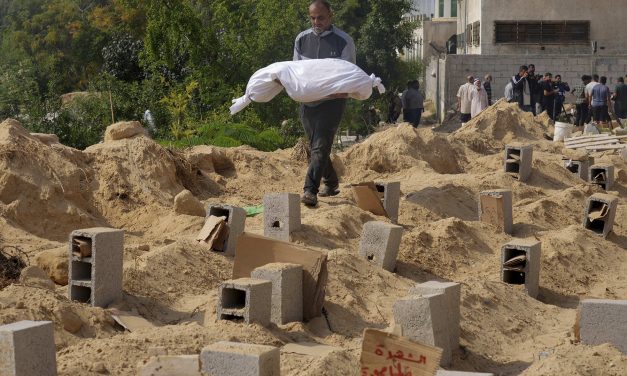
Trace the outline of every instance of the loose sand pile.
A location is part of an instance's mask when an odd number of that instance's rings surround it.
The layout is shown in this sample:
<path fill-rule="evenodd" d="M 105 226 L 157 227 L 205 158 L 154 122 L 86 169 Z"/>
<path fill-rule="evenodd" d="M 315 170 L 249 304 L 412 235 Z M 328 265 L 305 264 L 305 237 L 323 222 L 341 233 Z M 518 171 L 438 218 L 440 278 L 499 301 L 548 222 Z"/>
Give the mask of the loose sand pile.
<path fill-rule="evenodd" d="M 192 241 L 203 224 L 203 218 L 174 212 L 174 197 L 186 188 L 204 203 L 227 203 L 245 206 L 260 204 L 265 192 L 300 192 L 306 164 L 302 149 L 265 153 L 246 147 L 227 149 L 205 146 L 172 153 L 141 134 L 92 146 L 83 152 L 31 137 L 17 121 L 8 120 L 0 125 L 0 245 L 17 245 L 47 270 L 60 274 L 57 254 L 73 229 L 99 226 L 125 228 L 124 297 L 113 306 L 142 315 L 155 326 L 131 333 L 119 331 L 108 311 L 68 301 L 65 286 L 57 286 L 55 291 L 13 283 L 0 291 L 0 324 L 24 319 L 53 320 L 60 375 L 136 375 L 137 366 L 154 347 L 163 347 L 171 354 L 197 354 L 204 345 L 223 339 L 278 346 L 307 340 L 339 348 L 326 357 L 281 353 L 281 368 L 284 375 L 357 375 L 363 328 L 386 328 L 392 325 L 392 304 L 415 284 L 433 279 L 458 281 L 462 284 L 461 350 L 454 356 L 452 369 L 489 372 L 501 375 L 627 375 L 627 358 L 608 344 L 594 347 L 576 344 L 573 329 L 578 301 L 585 297 L 627 299 L 627 162 L 612 153 L 595 154 L 598 162 L 611 162 L 617 168 L 615 194 L 621 197 L 613 233 L 606 240 L 581 229 L 585 198 L 600 190 L 580 180 L 562 168 L 562 147 L 542 139 L 549 123 L 519 111 L 517 107 L 501 101 L 451 135 L 435 134 L 426 129 L 415 130 L 408 125 L 387 128 L 332 158 L 342 177 L 341 195 L 322 199 L 318 209 L 302 208 L 302 229 L 294 234 L 294 242 L 327 253 L 329 274 L 325 307 L 329 318 L 266 328 L 216 320 L 216 289 L 221 281 L 231 277 L 232 260 Z M 363 223 L 382 219 L 357 208 L 346 185 L 366 180 L 401 181 L 402 194 L 399 223 L 405 228 L 396 273 L 385 272 L 356 256 Z M 543 242 L 540 298 L 532 300 L 520 287 L 499 283 L 500 246 L 512 238 L 493 227 L 476 221 L 478 192 L 493 188 L 510 188 L 514 195 L 514 237 L 533 237 Z M 502 147 L 512 141 L 534 144 L 534 169 L 530 182 L 520 183 L 502 172 Z M 262 216 L 247 219 L 246 231 L 262 234 Z"/>

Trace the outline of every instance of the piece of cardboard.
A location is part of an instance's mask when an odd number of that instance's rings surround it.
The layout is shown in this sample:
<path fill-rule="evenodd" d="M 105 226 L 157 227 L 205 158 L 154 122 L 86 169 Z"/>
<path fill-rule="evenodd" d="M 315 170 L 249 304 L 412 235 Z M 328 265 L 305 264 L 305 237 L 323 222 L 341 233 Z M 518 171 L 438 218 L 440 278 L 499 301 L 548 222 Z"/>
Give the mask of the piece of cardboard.
<path fill-rule="evenodd" d="M 142 329 L 150 328 L 154 328 L 155 326 L 143 317 L 133 313 L 119 310 L 114 308 L 109 309 L 112 318 L 121 326 L 126 330 L 130 332 L 136 331 Z"/>
<path fill-rule="evenodd" d="M 403 337 L 373 329 L 365 329 L 360 361 L 361 365 L 361 376 L 393 375 L 434 376 L 437 372 L 442 354 L 442 349 L 416 342 L 411 341 Z"/>
<path fill-rule="evenodd" d="M 83 258 L 92 256 L 92 245 L 91 240 L 86 239 L 74 238 L 72 241 L 72 249 L 74 256 L 78 256 Z"/>
<path fill-rule="evenodd" d="M 588 216 L 590 221 L 593 221 L 601 219 L 607 216 L 609 212 L 609 207 L 607 204 L 603 204 L 603 206 L 598 210 L 597 210 L 590 212 Z"/>
<path fill-rule="evenodd" d="M 487 223 L 494 225 L 502 229 L 504 222 L 504 199 L 502 195 L 497 197 L 490 195 L 482 195 L 480 199 L 481 203 L 482 213 L 481 221 Z"/>
<path fill-rule="evenodd" d="M 380 195 L 374 182 L 367 182 L 352 185 L 352 188 L 355 200 L 358 206 L 363 210 L 368 211 L 376 215 L 389 217 L 385 210 L 381 201 Z"/>
<path fill-rule="evenodd" d="M 299 264 L 303 266 L 303 319 L 307 321 L 321 315 L 324 301 L 327 278 L 327 258 L 325 254 L 290 243 L 248 233 L 245 233 L 238 238 L 235 255 L 232 279 L 249 278 L 252 271 L 256 268 L 271 263 L 288 263 Z"/>
<path fill-rule="evenodd" d="M 502 266 L 513 267 L 523 265 L 523 267 L 526 263 L 527 258 L 526 255 L 520 255 L 505 261 Z"/>
<path fill-rule="evenodd" d="M 196 239 L 198 242 L 206 242 L 213 250 L 220 251 L 224 251 L 224 245 L 229 233 L 229 229 L 226 221 L 226 217 L 209 216 L 206 220 L 204 225 Z"/>
<path fill-rule="evenodd" d="M 300 342 L 298 343 L 293 343 L 287 344 L 281 348 L 281 352 L 320 357 L 324 357 L 332 353 L 332 352 L 341 350 L 340 348 L 331 346 L 323 345 L 315 343 L 307 342 Z"/>

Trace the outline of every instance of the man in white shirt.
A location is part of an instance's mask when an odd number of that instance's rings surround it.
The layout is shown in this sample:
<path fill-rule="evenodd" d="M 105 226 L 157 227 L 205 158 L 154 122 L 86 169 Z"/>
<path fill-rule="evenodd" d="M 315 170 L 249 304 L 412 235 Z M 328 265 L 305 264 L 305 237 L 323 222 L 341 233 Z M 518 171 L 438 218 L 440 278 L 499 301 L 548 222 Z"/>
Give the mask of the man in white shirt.
<path fill-rule="evenodd" d="M 597 74 L 593 74 L 592 77 L 592 81 L 586 85 L 584 92 L 585 92 L 586 103 L 584 104 L 587 106 L 588 110 L 588 115 L 586 119 L 585 118 L 585 123 L 589 123 L 592 119 L 592 110 L 591 112 L 592 104 L 592 92 L 593 88 L 599 84 L 599 75 Z"/>
<path fill-rule="evenodd" d="M 474 76 L 468 76 L 465 84 L 460 86 L 457 95 L 457 109 L 461 114 L 461 122 L 464 123 L 471 119 L 471 104 L 472 100 L 471 96 L 472 92 L 475 88 L 473 84 L 474 80 Z"/>

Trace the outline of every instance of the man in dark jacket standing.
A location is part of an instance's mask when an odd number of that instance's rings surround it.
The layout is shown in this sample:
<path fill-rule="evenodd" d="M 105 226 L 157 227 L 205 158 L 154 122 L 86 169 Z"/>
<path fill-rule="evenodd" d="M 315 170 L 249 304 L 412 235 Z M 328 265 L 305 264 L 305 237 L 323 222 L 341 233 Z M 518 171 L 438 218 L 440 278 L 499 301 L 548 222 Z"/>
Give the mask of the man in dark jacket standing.
<path fill-rule="evenodd" d="M 311 158 L 305 181 L 304 190 L 301 202 L 308 206 L 316 206 L 318 201 L 318 194 L 322 197 L 338 195 L 339 191 L 339 180 L 330 159 L 331 148 L 345 109 L 348 95 L 344 94 L 338 94 L 323 100 L 312 103 L 303 103 L 300 107 L 300 117 L 309 139 L 311 151 Z M 325 0 L 316 0 L 311 2 L 309 12 L 312 28 L 300 33 L 296 38 L 294 50 L 294 60 L 299 60 L 333 58 L 342 59 L 356 64 L 356 50 L 352 38 L 332 24 L 333 14 L 330 3 Z M 324 189 L 319 190 L 322 179 L 324 179 Z"/>
<path fill-rule="evenodd" d="M 512 85 L 513 89 L 513 102 L 517 102 L 522 110 L 528 112 L 532 112 L 532 89 L 530 83 L 527 78 L 528 78 L 528 67 L 523 65 L 519 68 L 519 73 L 511 78 Z"/>

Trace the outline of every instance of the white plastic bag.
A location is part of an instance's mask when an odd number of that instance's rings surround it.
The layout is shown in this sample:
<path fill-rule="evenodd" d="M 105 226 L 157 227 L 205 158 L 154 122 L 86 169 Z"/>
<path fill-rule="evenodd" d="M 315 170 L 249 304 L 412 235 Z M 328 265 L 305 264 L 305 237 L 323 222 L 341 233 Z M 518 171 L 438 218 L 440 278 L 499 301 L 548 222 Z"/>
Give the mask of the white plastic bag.
<path fill-rule="evenodd" d="M 285 88 L 288 95 L 295 101 L 305 103 L 315 102 L 329 97 L 334 94 L 347 94 L 351 98 L 362 100 L 368 99 L 372 94 L 372 90 L 375 86 L 381 94 L 386 93 L 380 79 L 374 75 L 369 76 L 357 66 L 347 61 L 338 59 L 313 59 L 309 60 L 278 62 L 256 72 L 250 79 L 244 96 L 233 100 L 233 104 L 230 109 L 232 116 L 242 110 L 253 101 L 262 103 L 269 102 Z"/>

